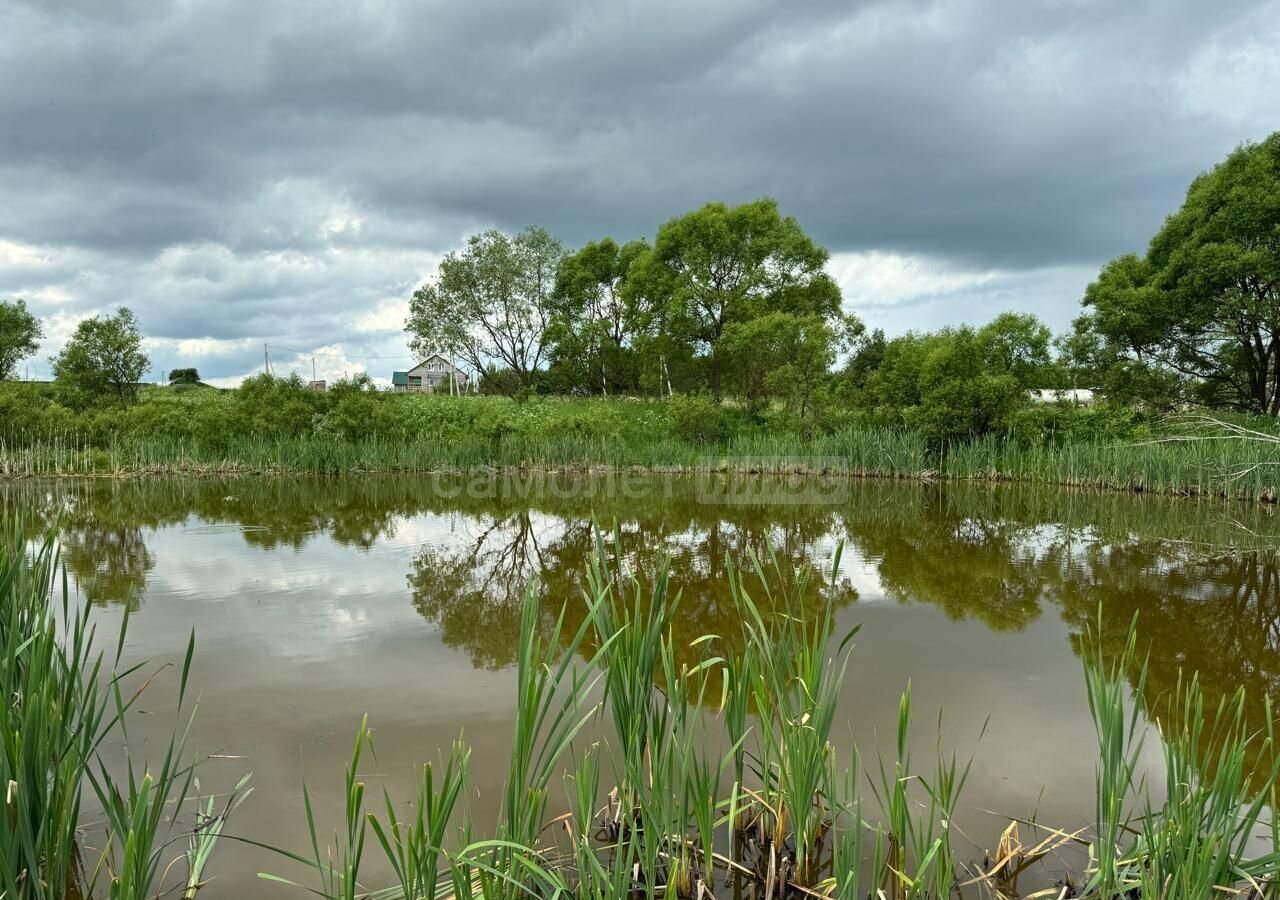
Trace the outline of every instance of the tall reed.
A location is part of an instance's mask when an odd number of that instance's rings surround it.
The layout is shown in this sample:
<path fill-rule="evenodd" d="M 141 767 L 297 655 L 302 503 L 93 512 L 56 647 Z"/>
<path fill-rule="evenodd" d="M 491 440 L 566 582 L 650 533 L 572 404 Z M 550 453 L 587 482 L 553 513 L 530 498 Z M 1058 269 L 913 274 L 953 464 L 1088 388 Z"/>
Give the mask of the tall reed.
<path fill-rule="evenodd" d="M 768 575 L 757 557 L 751 557 L 762 590 L 779 613 L 767 622 L 737 572 L 729 571 L 732 598 L 744 614 L 744 629 L 755 660 L 752 694 L 760 737 L 758 743 L 764 805 L 772 822 L 769 835 L 770 852 L 784 854 L 777 864 L 804 886 L 815 883 L 822 835 L 829 829 L 831 812 L 822 805 L 821 786 L 831 758 L 830 734 L 856 628 L 850 630 L 841 640 L 834 659 L 828 655 L 834 628 L 834 604 L 826 602 L 812 619 L 804 601 L 808 590 L 809 570 L 786 574 L 770 549 Z M 794 834 L 794 857 L 784 852 L 783 841 L 789 830 Z M 836 585 L 841 554 L 838 548 L 832 563 L 831 584 Z M 776 600 L 772 590 L 775 583 L 782 593 Z"/>
<path fill-rule="evenodd" d="M 53 531 L 32 542 L 19 522 L 3 521 L 0 528 L 0 686 L 7 707 L 0 735 L 0 781 L 5 787 L 4 811 L 0 816 L 0 896 L 20 900 L 60 900 L 89 897 L 102 886 L 111 900 L 144 900 L 158 893 L 173 862 L 187 862 L 186 891 L 195 892 L 224 820 L 243 794 L 244 781 L 221 813 L 200 817 L 193 827 L 179 825 L 179 816 L 193 795 L 194 769 L 184 759 L 186 730 L 173 731 L 159 765 L 139 771 L 134 766 L 128 726 L 130 710 L 147 685 L 127 693 L 124 682 L 142 666 L 120 666 L 128 620 L 127 614 L 116 643 L 115 661 L 109 670 L 103 653 L 95 648 L 89 605 L 72 601 Z M 82 810 L 86 790 L 90 788 L 105 820 L 105 848 L 96 864 L 84 859 Z M 100 749 L 108 738 L 121 740 L 126 754 L 124 778 L 104 760 Z M 178 687 L 179 709 L 184 702 L 195 644 L 193 634 L 186 651 Z M 172 847 L 187 841 L 187 852 L 178 857 Z"/>
<path fill-rule="evenodd" d="M 108 716 L 101 685 L 104 679 L 101 655 L 94 652 L 87 611 L 71 603 L 66 578 L 59 580 L 56 544 L 48 534 L 29 552 L 26 531 L 16 522 L 5 522 L 0 545 L 0 684 L 5 706 L 0 772 L 5 795 L 4 815 L 0 815 L 0 896 L 22 900 L 60 900 L 83 885 L 86 873 L 78 836 L 83 795 Z M 56 593 L 60 598 L 61 620 L 51 602 Z"/>
<path fill-rule="evenodd" d="M 1089 710 L 1095 726 L 1099 745 L 1099 758 L 1096 774 L 1096 833 L 1091 848 L 1093 871 L 1085 889 L 1105 898 L 1116 896 L 1130 887 L 1121 841 L 1128 830 L 1131 817 L 1130 798 L 1141 780 L 1140 757 L 1145 735 L 1141 706 L 1131 700 L 1127 676 L 1137 662 L 1137 623 L 1131 623 L 1126 645 L 1117 658 L 1108 661 L 1103 654 L 1101 639 L 1102 611 L 1099 607 L 1097 629 L 1086 635 L 1085 663 L 1084 670 Z M 1134 694 L 1141 696 L 1147 669 L 1145 662 L 1138 669 L 1138 681 Z"/>

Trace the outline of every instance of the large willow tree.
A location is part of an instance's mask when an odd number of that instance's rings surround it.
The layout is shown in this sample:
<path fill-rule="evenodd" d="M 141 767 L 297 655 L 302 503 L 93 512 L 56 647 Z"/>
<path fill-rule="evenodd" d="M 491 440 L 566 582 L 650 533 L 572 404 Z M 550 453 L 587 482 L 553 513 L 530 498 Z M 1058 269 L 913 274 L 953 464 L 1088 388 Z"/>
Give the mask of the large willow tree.
<path fill-rule="evenodd" d="M 735 326 L 770 314 L 817 319 L 820 323 L 837 324 L 842 315 L 840 290 L 825 269 L 829 253 L 810 238 L 794 218 L 781 216 L 774 200 L 766 198 L 732 207 L 716 202 L 662 224 L 651 251 L 638 256 L 629 272 L 627 290 L 660 330 L 678 344 L 685 344 L 707 361 L 711 393 L 719 401 L 726 369 L 731 360 L 723 339 Z"/>
<path fill-rule="evenodd" d="M 1151 374 L 1147 383 L 1160 383 L 1160 376 L 1178 375 L 1204 402 L 1280 415 L 1280 131 L 1260 143 L 1242 145 L 1213 170 L 1193 180 L 1182 208 L 1169 217 L 1151 242 L 1146 257 L 1124 256 L 1110 262 L 1087 291 L 1084 302 L 1089 312 L 1077 324 L 1076 344 L 1090 357 L 1100 379 L 1113 385 L 1134 385 L 1137 369 Z"/>

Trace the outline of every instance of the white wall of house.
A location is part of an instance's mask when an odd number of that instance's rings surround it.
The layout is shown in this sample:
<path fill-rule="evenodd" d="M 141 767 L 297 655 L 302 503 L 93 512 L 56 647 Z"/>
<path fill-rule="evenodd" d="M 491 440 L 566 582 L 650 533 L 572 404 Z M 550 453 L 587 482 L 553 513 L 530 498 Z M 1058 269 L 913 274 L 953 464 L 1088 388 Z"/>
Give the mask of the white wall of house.
<path fill-rule="evenodd" d="M 408 384 L 397 389 L 412 392 L 425 392 L 450 391 L 451 374 L 453 387 L 460 392 L 467 384 L 468 378 L 466 373 L 439 356 L 432 356 L 407 371 Z"/>

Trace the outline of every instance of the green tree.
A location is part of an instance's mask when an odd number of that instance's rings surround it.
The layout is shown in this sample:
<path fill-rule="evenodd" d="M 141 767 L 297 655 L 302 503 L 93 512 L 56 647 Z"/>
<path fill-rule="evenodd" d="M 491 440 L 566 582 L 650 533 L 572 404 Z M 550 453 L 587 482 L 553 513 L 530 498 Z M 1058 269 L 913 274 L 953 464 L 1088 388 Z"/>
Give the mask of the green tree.
<path fill-rule="evenodd" d="M 758 407 L 775 399 L 782 402 L 787 413 L 803 418 L 810 413 L 815 395 L 826 382 L 837 355 L 863 332 L 862 322 L 850 315 L 834 316 L 828 319 L 815 315 L 796 315 L 784 312 L 775 312 L 743 321 L 727 324 L 722 339 L 722 350 L 735 386 L 749 403 Z"/>
<path fill-rule="evenodd" d="M 667 222 L 659 229 L 652 251 L 639 257 L 632 266 L 627 286 L 640 308 L 646 309 L 652 329 L 692 346 L 696 353 L 708 359 L 710 387 L 715 400 L 721 400 L 725 363 L 721 341 L 728 326 L 775 312 L 830 320 L 840 314 L 840 291 L 825 269 L 828 252 L 805 234 L 794 218 L 780 216 L 776 202 L 767 198 L 732 207 L 717 202 Z"/>
<path fill-rule="evenodd" d="M 1087 291 L 1083 303 L 1089 311 L 1078 330 L 1097 334 L 1094 361 L 1125 374 L 1154 371 L 1187 379 L 1206 402 L 1280 415 L 1280 131 L 1258 144 L 1243 144 L 1214 169 L 1193 180 L 1181 209 L 1169 217 L 1152 240 L 1145 259 L 1128 254 L 1110 262 Z"/>
<path fill-rule="evenodd" d="M 929 333 L 911 333 L 892 339 L 885 345 L 882 364 L 867 380 L 864 400 L 883 424 L 904 424 L 921 430 L 932 442 L 945 443 L 1002 429 L 1013 411 L 1027 402 L 1025 388 L 1010 371 L 992 364 L 989 341 L 968 325 Z"/>
<path fill-rule="evenodd" d="M 562 261 L 557 274 L 555 293 L 555 313 L 548 335 L 552 365 L 564 372 L 570 384 L 588 392 L 614 393 L 634 387 L 631 356 L 633 339 L 641 327 L 640 315 L 632 296 L 626 291 L 625 282 L 632 263 L 650 249 L 646 241 L 635 241 L 619 246 L 611 237 L 588 244 Z"/>
<path fill-rule="evenodd" d="M 169 385 L 186 384 L 197 384 L 201 381 L 197 368 L 178 368 L 170 371 L 168 377 Z"/>
<path fill-rule="evenodd" d="M 113 396 L 124 403 L 135 399 L 139 381 L 150 367 L 150 360 L 142 348 L 142 339 L 137 318 L 130 309 L 122 307 L 114 315 L 93 317 L 82 320 L 60 354 L 51 360 L 55 380 L 82 401 Z"/>
<path fill-rule="evenodd" d="M 1021 313 L 1005 312 L 977 331 L 976 338 L 987 369 L 1012 376 L 1023 389 L 1044 389 L 1060 387 L 1060 371 L 1053 357 L 1052 350 L 1053 339 L 1050 329 L 1034 315 Z"/>
<path fill-rule="evenodd" d="M 28 311 L 25 301 L 19 299 L 12 301 L 0 301 L 0 380 L 8 380 L 14 376 L 19 362 L 35 353 L 43 336 L 43 332 L 39 322 L 33 314 Z"/>
<path fill-rule="evenodd" d="M 513 237 L 493 229 L 471 237 L 462 252 L 451 252 L 441 261 L 436 279 L 420 287 L 412 297 L 406 326 L 411 350 L 423 357 L 433 353 L 462 358 L 477 374 L 494 364 L 512 369 L 526 387 L 546 360 L 548 327 L 554 311 L 553 296 L 556 274 L 565 252 L 561 243 L 544 229 L 529 227 Z"/>
<path fill-rule="evenodd" d="M 878 328 L 869 334 L 863 334 L 857 341 L 842 373 L 852 387 L 859 388 L 863 387 L 870 375 L 878 369 L 883 363 L 887 342 L 883 329 Z"/>

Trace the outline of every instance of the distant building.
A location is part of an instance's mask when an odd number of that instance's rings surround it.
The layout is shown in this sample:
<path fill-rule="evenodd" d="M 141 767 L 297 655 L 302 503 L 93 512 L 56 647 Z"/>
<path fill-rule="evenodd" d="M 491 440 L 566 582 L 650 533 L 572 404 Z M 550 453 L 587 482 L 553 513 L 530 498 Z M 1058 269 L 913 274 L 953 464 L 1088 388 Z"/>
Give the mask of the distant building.
<path fill-rule="evenodd" d="M 322 392 L 327 390 L 326 381 L 324 380 L 311 380 L 308 385 L 309 389 Z"/>
<path fill-rule="evenodd" d="M 1068 404 L 1089 405 L 1095 402 L 1095 392 L 1089 389 L 1060 389 L 1058 390 L 1032 390 L 1028 392 L 1032 401 L 1036 403 L 1051 404 Z"/>
<path fill-rule="evenodd" d="M 468 374 L 438 354 L 429 357 L 407 371 L 393 371 L 393 392 L 419 392 L 434 393 L 438 391 L 463 393 L 468 384 Z"/>

